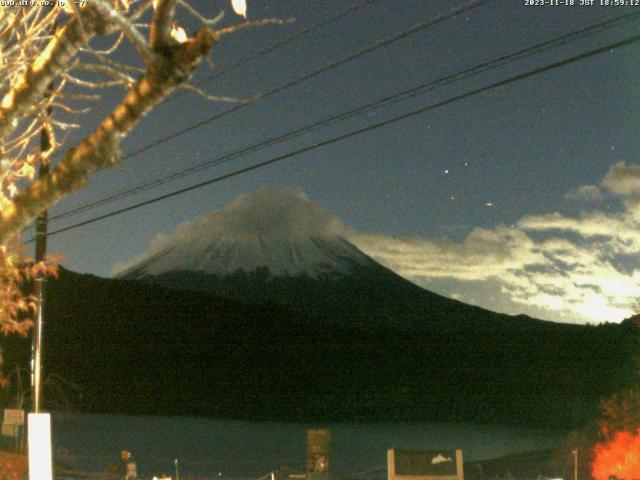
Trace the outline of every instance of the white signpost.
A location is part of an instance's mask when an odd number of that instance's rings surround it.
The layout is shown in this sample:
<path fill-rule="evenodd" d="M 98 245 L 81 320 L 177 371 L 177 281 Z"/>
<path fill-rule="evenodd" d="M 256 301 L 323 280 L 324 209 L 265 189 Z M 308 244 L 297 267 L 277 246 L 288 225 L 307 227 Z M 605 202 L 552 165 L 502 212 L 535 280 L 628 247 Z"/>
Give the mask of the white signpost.
<path fill-rule="evenodd" d="M 52 454 L 51 431 L 51 421 L 50 414 L 44 413 L 30 413 L 28 416 L 28 439 L 29 473 L 29 480 L 52 480 Z"/>

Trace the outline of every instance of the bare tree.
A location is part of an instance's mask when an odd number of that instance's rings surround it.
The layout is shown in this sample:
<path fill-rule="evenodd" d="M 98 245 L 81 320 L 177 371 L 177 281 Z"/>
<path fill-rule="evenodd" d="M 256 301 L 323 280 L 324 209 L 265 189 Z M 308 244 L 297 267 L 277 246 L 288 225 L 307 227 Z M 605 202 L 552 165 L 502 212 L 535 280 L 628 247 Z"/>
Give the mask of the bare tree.
<path fill-rule="evenodd" d="M 56 6 L 0 7 L 0 89 L 3 93 L 0 103 L 0 328 L 5 332 L 26 332 L 29 326 L 28 313 L 34 306 L 33 298 L 22 296 L 19 286 L 26 278 L 53 272 L 55 268 L 46 263 L 27 267 L 17 239 L 20 231 L 42 212 L 66 195 L 85 185 L 93 172 L 119 164 L 122 160 L 121 143 L 142 118 L 178 87 L 185 85 L 194 70 L 205 59 L 222 36 L 249 24 L 245 23 L 224 29 L 215 29 L 220 16 L 208 20 L 183 0 L 85 0 L 57 0 Z M 74 126 L 77 115 L 86 111 L 86 103 L 99 98 L 100 88 L 124 88 L 121 98 L 109 114 L 100 120 L 91 133 L 74 145 L 65 145 L 64 136 Z M 176 23 L 176 9 L 182 9 L 197 20 L 200 27 L 190 36 Z M 118 63 L 112 54 L 121 48 L 134 48 L 139 61 L 133 65 Z M 48 175 L 36 180 L 35 173 L 38 164 L 49 162 L 55 152 L 62 153 Z M 35 146 L 38 134 L 43 128 L 51 139 L 49 149 L 40 152 Z M 234 8 L 245 3 L 241 0 L 234 0 Z M 101 41 L 102 49 L 94 46 Z"/>

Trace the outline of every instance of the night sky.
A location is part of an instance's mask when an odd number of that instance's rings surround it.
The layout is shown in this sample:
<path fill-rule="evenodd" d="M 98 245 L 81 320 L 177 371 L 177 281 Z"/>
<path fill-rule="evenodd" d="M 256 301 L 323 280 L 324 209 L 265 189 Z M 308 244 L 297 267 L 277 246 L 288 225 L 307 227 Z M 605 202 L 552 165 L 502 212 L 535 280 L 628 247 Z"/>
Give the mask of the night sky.
<path fill-rule="evenodd" d="M 631 303 L 640 293 L 640 171 L 638 123 L 640 46 L 634 43 L 456 102 L 243 175 L 51 237 L 49 250 L 66 254 L 65 268 L 106 276 L 112 275 L 132 258 L 144 253 L 159 234 L 170 235 L 180 224 L 221 208 L 238 197 L 263 187 L 296 189 L 343 221 L 354 244 L 399 273 L 433 291 L 500 312 L 528 314 L 549 320 L 571 322 L 618 322 L 631 313 Z M 139 154 L 114 170 L 97 174 L 88 187 L 55 206 L 51 216 L 208 160 L 405 89 L 621 15 L 640 12 L 640 7 L 570 6 L 526 6 L 524 0 L 496 0 L 404 38 Z M 449 0 L 377 0 L 201 86 L 211 94 L 245 100 L 467 2 Z M 381 108 L 153 189 L 49 224 L 52 231 L 467 92 L 560 60 L 637 35 L 639 20 Z M 361 0 L 248 0 L 249 19 L 295 17 L 292 24 L 249 29 L 224 38 L 213 53 L 214 70 L 203 64 L 195 83 Z M 236 105 L 232 103 L 210 102 L 185 91 L 156 109 L 123 144 L 125 154 Z M 81 120 L 83 127 L 68 138 L 69 144 L 92 129 L 120 92 L 113 90 Z M 225 9 L 224 25 L 241 22 L 225 0 L 196 0 L 191 4 L 210 17 Z M 194 22 L 184 24 L 193 32 Z"/>

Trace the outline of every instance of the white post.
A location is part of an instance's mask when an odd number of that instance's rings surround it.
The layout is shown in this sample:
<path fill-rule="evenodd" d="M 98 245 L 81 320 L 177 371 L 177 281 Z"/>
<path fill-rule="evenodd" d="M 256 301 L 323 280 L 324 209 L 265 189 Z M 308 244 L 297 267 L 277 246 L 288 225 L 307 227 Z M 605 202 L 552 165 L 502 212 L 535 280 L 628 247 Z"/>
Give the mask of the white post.
<path fill-rule="evenodd" d="M 30 413 L 28 416 L 28 446 L 29 468 L 29 480 L 52 480 L 52 453 L 51 430 L 51 421 L 50 414 L 46 413 Z"/>

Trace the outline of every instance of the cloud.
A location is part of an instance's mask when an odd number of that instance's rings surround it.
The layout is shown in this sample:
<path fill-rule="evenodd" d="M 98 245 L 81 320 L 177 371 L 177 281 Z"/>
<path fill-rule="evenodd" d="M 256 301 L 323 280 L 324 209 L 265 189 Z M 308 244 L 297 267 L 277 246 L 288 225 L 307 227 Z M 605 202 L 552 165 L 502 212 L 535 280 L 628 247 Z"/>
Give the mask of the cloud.
<path fill-rule="evenodd" d="M 618 321 L 630 314 L 629 303 L 639 293 L 640 270 L 629 273 L 621 272 L 609 258 L 613 241 L 583 244 L 560 237 L 554 237 L 543 240 L 534 240 L 524 228 L 510 228 L 499 226 L 492 230 L 475 229 L 460 243 L 420 238 L 403 239 L 384 236 L 354 235 L 350 238 L 359 248 L 400 274 L 424 286 L 446 294 L 455 294 L 461 300 L 488 308 L 514 314 L 525 313 L 552 320 L 595 321 Z M 485 294 L 478 299 L 478 284 L 491 285 L 492 299 Z"/>
<path fill-rule="evenodd" d="M 634 197 L 640 195 L 640 165 L 628 165 L 624 162 L 618 162 L 611 167 L 603 180 L 602 185 L 615 194 L 625 197 Z"/>
<path fill-rule="evenodd" d="M 532 263 L 544 261 L 544 256 L 535 250 L 533 241 L 521 230 L 499 226 L 492 230 L 476 228 L 460 243 L 453 243 L 447 240 L 433 240 L 419 237 L 409 238 L 401 238 L 378 235 L 367 235 L 351 234 L 350 239 L 360 248 L 395 271 L 409 277 L 451 277 L 461 280 L 473 280 L 484 279 L 501 274 L 506 270 L 522 268 L 523 263 Z"/>
<path fill-rule="evenodd" d="M 622 208 L 616 211 L 594 209 L 575 215 L 568 215 L 558 212 L 540 215 L 527 215 L 510 228 L 500 225 L 490 229 L 475 228 L 459 243 L 423 237 L 404 238 L 375 235 L 352 234 L 351 238 L 361 249 L 402 275 L 428 288 L 488 308 L 515 314 L 523 312 L 553 320 L 586 321 L 619 321 L 632 314 L 631 305 L 640 292 L 640 165 L 629 165 L 621 162 L 612 165 L 599 186 L 587 185 L 570 192 L 566 198 L 590 204 L 604 200 L 603 190 L 622 201 Z M 481 288 L 483 295 L 477 295 Z"/>
<path fill-rule="evenodd" d="M 208 237 L 212 234 L 244 239 L 259 236 L 269 239 L 287 239 L 310 236 L 320 236 L 341 234 L 345 228 L 338 218 L 332 215 L 324 208 L 310 201 L 302 191 L 293 189 L 274 189 L 262 188 L 254 192 L 240 197 L 222 209 L 203 216 L 181 225 L 174 236 L 174 241 L 209 241 Z"/>
<path fill-rule="evenodd" d="M 565 199 L 569 201 L 578 202 L 599 203 L 603 201 L 604 195 L 600 187 L 593 185 L 585 185 L 569 192 L 565 195 Z"/>

